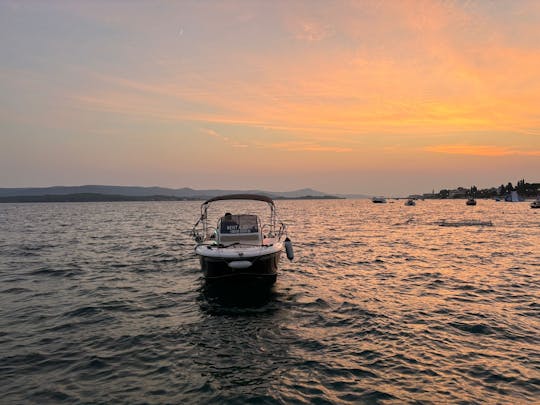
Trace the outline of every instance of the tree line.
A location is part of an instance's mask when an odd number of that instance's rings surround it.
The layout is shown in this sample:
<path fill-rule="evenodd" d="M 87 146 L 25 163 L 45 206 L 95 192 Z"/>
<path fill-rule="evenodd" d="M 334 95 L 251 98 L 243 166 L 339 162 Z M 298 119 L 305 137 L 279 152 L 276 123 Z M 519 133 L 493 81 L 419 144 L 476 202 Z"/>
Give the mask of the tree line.
<path fill-rule="evenodd" d="M 475 185 L 468 188 L 460 187 L 456 190 L 441 189 L 435 198 L 459 198 L 471 196 L 477 198 L 490 198 L 503 197 L 508 195 L 513 191 L 517 191 L 518 194 L 523 197 L 535 197 L 540 194 L 540 183 L 527 183 L 524 179 L 520 179 L 515 186 L 510 182 L 505 185 L 503 183 L 498 187 L 493 187 L 484 189 L 480 189 Z"/>

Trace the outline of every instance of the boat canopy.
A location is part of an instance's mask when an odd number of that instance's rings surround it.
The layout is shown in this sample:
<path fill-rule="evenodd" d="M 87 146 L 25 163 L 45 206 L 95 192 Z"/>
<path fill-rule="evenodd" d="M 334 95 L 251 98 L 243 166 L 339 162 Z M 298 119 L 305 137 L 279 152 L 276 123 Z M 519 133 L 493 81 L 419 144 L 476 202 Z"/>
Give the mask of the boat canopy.
<path fill-rule="evenodd" d="M 274 205 L 274 201 L 269 197 L 264 195 L 254 194 L 231 194 L 227 195 L 217 196 L 209 199 L 202 204 L 205 205 L 215 201 L 230 200 L 251 200 L 262 201 L 272 205 Z"/>

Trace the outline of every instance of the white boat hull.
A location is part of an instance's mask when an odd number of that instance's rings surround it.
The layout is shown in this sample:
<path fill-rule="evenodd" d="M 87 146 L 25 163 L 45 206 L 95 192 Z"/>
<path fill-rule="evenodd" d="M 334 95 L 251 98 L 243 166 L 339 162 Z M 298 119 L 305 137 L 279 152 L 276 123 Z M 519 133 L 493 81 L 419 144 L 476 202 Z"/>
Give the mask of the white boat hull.
<path fill-rule="evenodd" d="M 204 276 L 207 281 L 248 281 L 261 282 L 272 284 L 276 281 L 279 262 L 283 246 L 282 241 L 269 246 L 243 247 L 220 247 L 216 245 L 200 245 L 194 250 L 200 259 L 201 267 Z"/>

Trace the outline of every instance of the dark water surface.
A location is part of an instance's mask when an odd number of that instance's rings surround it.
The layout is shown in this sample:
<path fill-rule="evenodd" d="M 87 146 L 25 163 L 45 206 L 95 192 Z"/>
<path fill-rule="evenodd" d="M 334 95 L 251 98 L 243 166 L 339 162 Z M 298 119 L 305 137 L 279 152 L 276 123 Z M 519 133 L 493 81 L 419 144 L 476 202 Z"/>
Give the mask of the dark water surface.
<path fill-rule="evenodd" d="M 466 207 L 464 201 L 425 201 L 408 208 L 400 201 L 381 205 L 361 200 L 332 201 L 281 201 L 276 204 L 294 242 L 296 257 L 293 263 L 283 260 L 276 285 L 271 291 L 215 291 L 204 287 L 188 231 L 198 215 L 200 203 L 184 202 L 25 204 L 0 204 L 0 403 L 129 403 L 494 403 L 540 403 L 540 213 L 524 203 L 501 203 L 479 200 L 477 207 Z M 493 226 L 440 227 L 436 222 L 441 221 L 492 220 Z"/>

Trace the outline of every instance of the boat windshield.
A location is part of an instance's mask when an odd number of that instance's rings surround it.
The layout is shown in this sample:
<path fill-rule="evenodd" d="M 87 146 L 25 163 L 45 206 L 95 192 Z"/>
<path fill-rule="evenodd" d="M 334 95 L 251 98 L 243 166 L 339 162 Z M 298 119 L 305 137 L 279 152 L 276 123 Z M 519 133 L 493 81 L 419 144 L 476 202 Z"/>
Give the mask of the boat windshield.
<path fill-rule="evenodd" d="M 256 215 L 240 214 L 242 215 L 227 215 L 223 216 L 220 220 L 219 228 L 221 234 L 253 233 L 258 233 L 258 219 Z"/>

